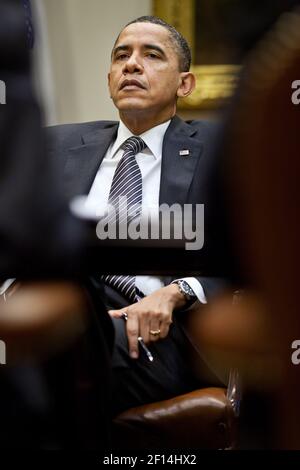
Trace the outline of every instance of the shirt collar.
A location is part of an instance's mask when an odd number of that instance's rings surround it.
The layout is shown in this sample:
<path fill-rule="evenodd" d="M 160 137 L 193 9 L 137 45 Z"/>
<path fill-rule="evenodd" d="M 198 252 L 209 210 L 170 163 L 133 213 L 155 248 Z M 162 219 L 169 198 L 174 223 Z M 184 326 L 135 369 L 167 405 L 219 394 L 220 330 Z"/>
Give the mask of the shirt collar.
<path fill-rule="evenodd" d="M 172 120 L 167 121 L 148 130 L 139 136 L 144 140 L 144 141 L 150 151 L 156 159 L 161 158 L 163 141 L 165 133 L 171 121 Z M 122 121 L 120 121 L 118 129 L 117 137 L 111 148 L 111 159 L 115 156 L 117 152 L 126 140 L 130 137 L 134 135 L 125 125 Z"/>

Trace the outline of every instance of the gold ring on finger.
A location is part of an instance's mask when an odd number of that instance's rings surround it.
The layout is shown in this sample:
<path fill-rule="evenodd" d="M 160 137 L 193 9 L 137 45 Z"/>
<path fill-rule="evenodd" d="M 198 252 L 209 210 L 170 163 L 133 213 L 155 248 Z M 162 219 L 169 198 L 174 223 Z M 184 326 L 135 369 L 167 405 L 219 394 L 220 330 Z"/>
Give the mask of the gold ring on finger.
<path fill-rule="evenodd" d="M 160 335 L 161 331 L 160 329 L 156 330 L 150 330 L 149 333 L 154 336 L 156 336 Z"/>

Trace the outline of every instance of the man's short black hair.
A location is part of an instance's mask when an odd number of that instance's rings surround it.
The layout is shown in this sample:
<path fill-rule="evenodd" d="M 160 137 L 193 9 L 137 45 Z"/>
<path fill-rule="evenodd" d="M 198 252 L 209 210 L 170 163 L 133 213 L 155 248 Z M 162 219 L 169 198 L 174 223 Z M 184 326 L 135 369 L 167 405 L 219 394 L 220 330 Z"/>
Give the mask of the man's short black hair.
<path fill-rule="evenodd" d="M 169 31 L 171 40 L 175 47 L 178 54 L 179 62 L 179 68 L 181 72 L 188 72 L 190 68 L 191 62 L 191 51 L 187 41 L 174 27 L 166 22 L 160 18 L 155 16 L 142 16 L 128 23 L 124 28 L 124 29 L 128 26 L 135 23 L 150 23 L 159 25 L 165 28 Z"/>

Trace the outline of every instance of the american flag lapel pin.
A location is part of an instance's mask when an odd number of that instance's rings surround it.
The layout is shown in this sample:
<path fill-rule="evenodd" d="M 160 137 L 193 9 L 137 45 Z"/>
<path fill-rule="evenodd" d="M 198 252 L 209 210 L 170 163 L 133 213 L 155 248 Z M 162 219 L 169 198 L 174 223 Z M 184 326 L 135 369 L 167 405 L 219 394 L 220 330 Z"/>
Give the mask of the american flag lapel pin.
<path fill-rule="evenodd" d="M 179 153 L 180 156 L 188 156 L 190 155 L 190 151 L 187 149 L 182 149 L 184 150 L 180 150 Z"/>

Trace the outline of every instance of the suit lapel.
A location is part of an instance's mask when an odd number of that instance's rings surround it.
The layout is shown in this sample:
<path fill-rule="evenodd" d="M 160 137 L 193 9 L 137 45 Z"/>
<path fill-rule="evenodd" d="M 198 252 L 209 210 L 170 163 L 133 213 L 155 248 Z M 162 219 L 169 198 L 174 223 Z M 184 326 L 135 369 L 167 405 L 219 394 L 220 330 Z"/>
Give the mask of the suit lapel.
<path fill-rule="evenodd" d="M 69 197 L 81 194 L 87 194 L 91 187 L 99 167 L 112 140 L 116 138 L 118 123 L 110 127 L 96 130 L 82 136 L 82 145 L 68 149 L 67 152 L 68 154 L 65 169 L 66 190 Z"/>
<path fill-rule="evenodd" d="M 197 137 L 197 131 L 178 117 L 176 115 L 172 120 L 166 132 L 163 143 L 161 176 L 159 202 L 160 204 L 165 203 L 171 205 L 175 203 L 183 204 L 187 202 L 188 193 L 195 171 L 195 170 L 203 149 L 203 143 Z M 179 152 L 183 150 L 189 150 L 188 156 L 181 156 Z"/>
<path fill-rule="evenodd" d="M 203 149 L 203 142 L 197 138 L 197 131 L 178 117 L 176 115 L 172 120 L 166 132 L 163 143 L 161 177 L 160 185 L 159 204 L 165 203 L 170 204 L 176 203 L 183 204 L 187 202 L 188 193 L 194 174 L 199 159 Z M 67 152 L 67 159 L 65 167 L 65 176 L 66 190 L 69 197 L 81 194 L 88 194 L 100 165 L 110 144 L 116 137 L 118 126 L 118 122 L 110 127 L 98 129 L 88 133 L 82 136 L 82 145 L 68 149 Z M 180 150 L 189 150 L 189 156 L 183 156 L 180 155 Z"/>

